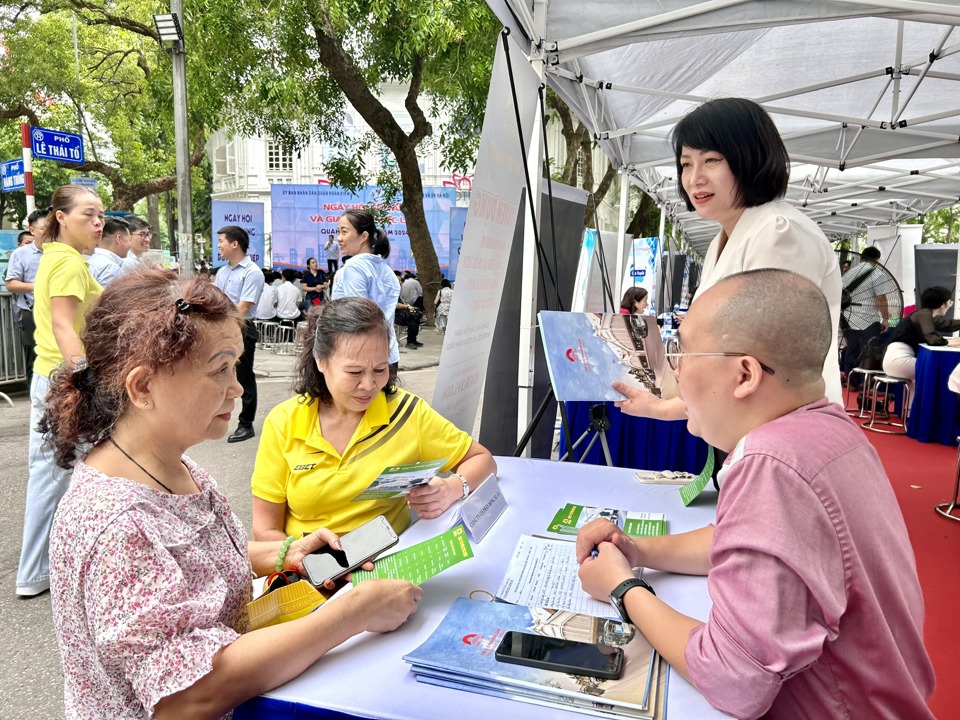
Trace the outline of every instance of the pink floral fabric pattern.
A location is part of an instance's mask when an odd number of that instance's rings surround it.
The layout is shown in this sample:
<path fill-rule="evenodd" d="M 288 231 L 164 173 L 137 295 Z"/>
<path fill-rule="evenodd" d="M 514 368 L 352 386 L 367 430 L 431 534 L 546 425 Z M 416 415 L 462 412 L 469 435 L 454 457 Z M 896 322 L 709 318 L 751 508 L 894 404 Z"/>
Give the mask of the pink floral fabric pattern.
<path fill-rule="evenodd" d="M 246 533 L 211 477 L 185 456 L 183 460 L 200 491 L 192 495 L 171 495 L 124 478 L 109 477 L 81 462 L 76 465 L 70 487 L 58 509 L 51 533 L 51 592 L 54 618 L 65 678 L 65 712 L 67 719 L 149 718 L 160 699 L 189 687 L 212 670 L 213 656 L 247 630 L 246 606 L 251 596 L 251 568 L 246 553 Z"/>

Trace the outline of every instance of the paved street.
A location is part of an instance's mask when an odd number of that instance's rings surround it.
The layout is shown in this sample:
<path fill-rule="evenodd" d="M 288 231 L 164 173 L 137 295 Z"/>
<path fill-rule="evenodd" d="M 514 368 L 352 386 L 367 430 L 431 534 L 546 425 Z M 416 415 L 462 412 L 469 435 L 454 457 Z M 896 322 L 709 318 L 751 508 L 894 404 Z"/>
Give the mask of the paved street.
<path fill-rule="evenodd" d="M 23 507 L 27 477 L 27 446 L 29 399 L 25 385 L 2 388 L 14 399 L 15 408 L 0 402 L 0 485 L 4 490 L 0 513 L 0 656 L 0 720 L 63 718 L 62 679 L 59 655 L 54 637 L 49 593 L 30 599 L 21 599 L 13 594 L 21 541 Z M 249 482 L 257 447 L 256 440 L 230 445 L 224 440 L 206 442 L 190 451 L 190 455 L 212 474 L 249 531 L 252 505 Z M 423 327 L 419 338 L 425 346 L 415 351 L 401 347 L 400 378 L 404 388 L 429 400 L 432 396 L 442 341 L 432 328 Z M 258 375 L 259 401 L 257 432 L 270 408 L 288 397 L 294 358 L 259 350 L 254 364 Z"/>

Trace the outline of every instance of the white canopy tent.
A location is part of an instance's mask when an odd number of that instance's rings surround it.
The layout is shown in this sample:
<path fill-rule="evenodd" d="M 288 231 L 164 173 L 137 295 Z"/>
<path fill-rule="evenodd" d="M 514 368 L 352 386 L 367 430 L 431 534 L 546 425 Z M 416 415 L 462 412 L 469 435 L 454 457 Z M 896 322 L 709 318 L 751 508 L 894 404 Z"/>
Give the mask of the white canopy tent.
<path fill-rule="evenodd" d="M 617 169 L 656 200 L 690 250 L 702 256 L 719 227 L 687 211 L 676 190 L 676 169 L 668 139 L 674 124 L 699 103 L 718 97 L 748 97 L 761 103 L 777 123 L 793 162 L 787 199 L 811 215 L 830 238 L 849 236 L 875 225 L 892 225 L 960 201 L 960 31 L 960 0 L 702 0 L 486 0 L 518 44 L 527 50 L 533 69 L 555 89 L 592 132 Z M 531 415 L 537 269 L 533 248 L 525 246 L 521 318 L 518 437 Z M 621 183 L 619 239 L 624 242 L 629 184 Z M 528 152 L 531 167 L 539 167 L 538 132 Z M 535 198 L 540 196 L 539 177 L 531 177 Z"/>
<path fill-rule="evenodd" d="M 657 200 L 693 250 L 702 255 L 718 227 L 688 212 L 676 192 L 676 174 L 668 137 L 677 120 L 700 103 L 718 96 L 750 97 L 764 105 L 780 128 L 793 162 L 788 199 L 816 219 L 828 237 L 848 236 L 872 225 L 890 225 L 957 202 L 960 197 L 960 49 L 960 2 L 915 2 L 911 0 L 762 0 L 659 1 L 561 0 L 487 0 L 521 46 L 529 44 L 531 60 L 543 62 L 546 79 L 591 130 L 616 167 Z"/>

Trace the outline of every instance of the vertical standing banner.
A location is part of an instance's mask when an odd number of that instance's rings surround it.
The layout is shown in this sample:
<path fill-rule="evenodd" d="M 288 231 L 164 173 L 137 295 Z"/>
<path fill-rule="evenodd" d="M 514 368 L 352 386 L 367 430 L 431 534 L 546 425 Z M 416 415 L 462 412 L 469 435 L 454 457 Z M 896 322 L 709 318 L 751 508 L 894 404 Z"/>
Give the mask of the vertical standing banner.
<path fill-rule="evenodd" d="M 622 287 L 627 288 L 633 286 L 646 288 L 649 294 L 651 312 L 660 313 L 663 309 L 654 307 L 657 296 L 657 264 L 659 239 L 657 237 L 641 238 L 637 237 L 632 240 L 633 245 L 629 246 Z M 620 303 L 620 298 L 615 298 L 616 303 Z"/>
<path fill-rule="evenodd" d="M 504 281 L 525 182 L 521 151 L 506 59 L 498 40 L 473 186 L 457 269 L 457 277 L 432 404 L 435 409 L 464 431 L 472 432 L 486 372 L 494 329 L 498 318 Z M 527 148 L 538 101 L 539 78 L 511 37 L 508 43 L 517 91 L 521 124 Z"/>
<path fill-rule="evenodd" d="M 263 203 L 225 201 L 213 200 L 212 205 L 211 227 L 212 237 L 212 265 L 216 268 L 228 263 L 217 250 L 218 236 L 217 230 L 228 225 L 235 225 L 244 229 L 249 235 L 250 243 L 247 254 L 258 267 L 264 267 L 264 207 Z"/>
<path fill-rule="evenodd" d="M 271 230 L 273 268 L 305 269 L 307 258 L 317 258 L 321 268 L 325 268 L 325 245 L 329 238 L 337 239 L 337 230 L 340 218 L 345 211 L 382 205 L 381 190 L 378 186 L 369 186 L 354 192 L 336 186 L 312 185 L 274 184 L 271 188 Z M 424 210 L 436 254 L 442 271 L 449 252 L 449 213 L 456 200 L 456 189 L 445 187 L 424 187 L 423 192 Z M 385 208 L 387 215 L 384 231 L 390 241 L 391 249 L 389 264 L 394 270 L 414 270 L 417 264 L 411 250 L 406 223 L 399 201 Z"/>
<path fill-rule="evenodd" d="M 456 280 L 458 264 L 462 247 L 464 230 L 467 216 L 468 208 L 464 207 L 455 207 L 450 209 L 449 214 L 450 218 L 449 223 L 450 232 L 449 237 L 449 257 L 447 278 L 452 282 Z"/>

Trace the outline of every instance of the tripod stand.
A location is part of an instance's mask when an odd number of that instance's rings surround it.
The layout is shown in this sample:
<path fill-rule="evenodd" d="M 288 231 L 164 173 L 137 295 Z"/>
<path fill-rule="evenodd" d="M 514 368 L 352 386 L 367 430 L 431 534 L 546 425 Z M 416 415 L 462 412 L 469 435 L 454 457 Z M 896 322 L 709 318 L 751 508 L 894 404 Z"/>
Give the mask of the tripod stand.
<path fill-rule="evenodd" d="M 593 404 L 590 408 L 590 425 L 584 432 L 570 447 L 568 451 L 559 461 L 564 461 L 569 455 L 575 457 L 575 450 L 591 433 L 595 433 L 582 453 L 580 462 L 586 456 L 599 438 L 607 467 L 614 467 L 605 433 L 611 426 L 605 404 Z"/>

